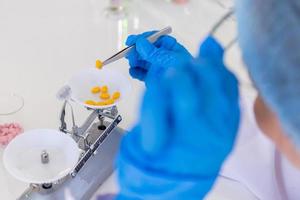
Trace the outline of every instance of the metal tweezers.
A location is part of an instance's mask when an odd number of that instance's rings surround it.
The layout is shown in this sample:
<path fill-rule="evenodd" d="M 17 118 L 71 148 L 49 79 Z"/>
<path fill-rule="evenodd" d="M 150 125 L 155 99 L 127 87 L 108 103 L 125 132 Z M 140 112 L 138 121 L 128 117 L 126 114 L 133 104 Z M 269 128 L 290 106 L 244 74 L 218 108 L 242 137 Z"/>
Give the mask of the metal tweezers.
<path fill-rule="evenodd" d="M 135 48 L 135 44 L 130 46 L 129 46 L 107 59 L 103 62 L 103 66 L 114 62 L 124 57 L 134 48 Z M 156 32 L 148 37 L 147 38 L 149 42 L 154 43 L 160 37 L 164 35 L 168 35 L 168 34 L 172 33 L 172 28 L 169 26 L 165 28 L 157 32 Z"/>

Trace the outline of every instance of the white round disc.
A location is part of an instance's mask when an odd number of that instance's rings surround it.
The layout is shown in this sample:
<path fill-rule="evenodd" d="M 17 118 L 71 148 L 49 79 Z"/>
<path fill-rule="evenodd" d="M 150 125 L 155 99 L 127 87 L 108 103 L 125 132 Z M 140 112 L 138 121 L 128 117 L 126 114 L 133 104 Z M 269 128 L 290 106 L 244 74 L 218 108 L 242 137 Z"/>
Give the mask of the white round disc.
<path fill-rule="evenodd" d="M 131 91 L 131 85 L 129 80 L 123 75 L 117 71 L 111 69 L 105 68 L 100 70 L 95 68 L 89 68 L 80 71 L 76 74 L 69 80 L 68 85 L 71 89 L 71 99 L 77 103 L 83 106 L 95 109 L 104 108 L 110 107 L 117 104 L 129 95 Z M 111 94 L 117 91 L 121 93 L 121 97 L 114 104 L 105 106 L 93 106 L 85 104 L 85 101 L 89 100 L 93 100 L 97 102 L 101 101 L 98 94 L 92 94 L 90 89 L 96 86 L 103 86 L 107 85 Z"/>
<path fill-rule="evenodd" d="M 79 158 L 79 149 L 76 142 L 69 136 L 61 132 L 54 130 L 48 130 L 34 130 L 21 134 L 12 140 L 5 149 L 3 157 L 4 166 L 9 173 L 17 179 L 23 181 L 23 182 L 39 184 L 46 183 L 50 183 L 58 180 L 66 176 L 75 166 Z M 41 155 L 44 150 L 49 154 L 49 162 L 44 164 L 42 162 Z"/>

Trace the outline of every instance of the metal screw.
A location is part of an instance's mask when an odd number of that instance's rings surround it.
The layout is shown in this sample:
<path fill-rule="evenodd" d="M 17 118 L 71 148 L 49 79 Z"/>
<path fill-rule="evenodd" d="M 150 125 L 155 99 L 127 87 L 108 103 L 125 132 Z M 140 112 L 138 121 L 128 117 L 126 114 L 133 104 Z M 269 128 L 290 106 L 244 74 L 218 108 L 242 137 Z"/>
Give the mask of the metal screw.
<path fill-rule="evenodd" d="M 41 161 L 44 165 L 45 164 L 49 163 L 49 155 L 46 150 L 43 150 L 41 154 Z"/>

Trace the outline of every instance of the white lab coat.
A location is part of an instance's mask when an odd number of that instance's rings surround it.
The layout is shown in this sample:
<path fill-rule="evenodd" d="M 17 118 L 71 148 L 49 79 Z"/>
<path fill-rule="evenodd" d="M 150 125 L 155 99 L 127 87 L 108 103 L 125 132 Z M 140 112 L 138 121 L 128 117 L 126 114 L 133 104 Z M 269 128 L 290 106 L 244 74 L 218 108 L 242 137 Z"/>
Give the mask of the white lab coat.
<path fill-rule="evenodd" d="M 254 118 L 253 107 L 253 99 L 249 99 L 244 98 L 241 104 L 242 114 L 240 130 L 234 150 L 227 160 L 224 164 L 221 174 L 223 176 L 236 181 L 241 184 L 246 188 L 258 199 L 265 200 L 300 200 L 300 170 L 294 168 L 284 156 L 277 151 L 274 145 L 259 129 Z"/>

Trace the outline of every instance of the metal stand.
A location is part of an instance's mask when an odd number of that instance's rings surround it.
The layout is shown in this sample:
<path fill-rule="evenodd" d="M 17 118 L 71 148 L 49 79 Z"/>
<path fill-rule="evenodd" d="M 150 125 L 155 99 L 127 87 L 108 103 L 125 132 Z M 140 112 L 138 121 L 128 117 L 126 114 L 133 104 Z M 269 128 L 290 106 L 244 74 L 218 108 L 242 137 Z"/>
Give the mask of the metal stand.
<path fill-rule="evenodd" d="M 40 185 L 34 184 L 30 184 L 29 188 L 20 196 L 19 200 L 40 200 L 67 199 L 86 200 L 91 198 L 92 196 L 106 179 L 111 175 L 114 170 L 114 159 L 118 150 L 121 138 L 125 131 L 116 126 L 121 122 L 122 118 L 118 113 L 116 106 L 107 109 L 91 110 L 92 112 L 85 122 L 81 127 L 76 126 L 72 107 L 71 106 L 72 114 L 73 126 L 71 131 L 67 130 L 67 125 L 65 122 L 65 113 L 66 106 L 70 104 L 66 101 L 64 104 L 61 114 L 61 125 L 60 130 L 65 133 L 70 135 L 77 143 L 82 152 L 80 159 L 69 175 L 62 179 L 52 183 L 45 183 Z M 98 119 L 98 123 L 94 121 Z M 44 158 L 47 155 L 43 155 Z"/>

